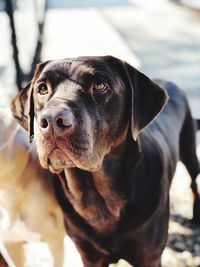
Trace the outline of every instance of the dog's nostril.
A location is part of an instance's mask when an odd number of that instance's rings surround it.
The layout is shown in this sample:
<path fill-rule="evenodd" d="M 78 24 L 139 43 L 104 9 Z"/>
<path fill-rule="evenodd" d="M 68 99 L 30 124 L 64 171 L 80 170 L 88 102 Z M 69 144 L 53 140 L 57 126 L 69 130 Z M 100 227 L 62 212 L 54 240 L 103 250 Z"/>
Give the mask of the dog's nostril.
<path fill-rule="evenodd" d="M 66 120 L 65 122 L 62 118 L 58 118 L 56 122 L 56 123 L 59 128 L 66 128 L 71 126 L 71 123 L 68 121 Z"/>
<path fill-rule="evenodd" d="M 48 123 L 47 119 L 43 118 L 42 120 L 41 118 L 40 124 L 41 128 L 47 128 L 48 127 Z"/>
<path fill-rule="evenodd" d="M 56 123 L 59 128 L 63 128 L 64 126 L 63 119 L 59 118 L 60 119 L 57 119 Z"/>

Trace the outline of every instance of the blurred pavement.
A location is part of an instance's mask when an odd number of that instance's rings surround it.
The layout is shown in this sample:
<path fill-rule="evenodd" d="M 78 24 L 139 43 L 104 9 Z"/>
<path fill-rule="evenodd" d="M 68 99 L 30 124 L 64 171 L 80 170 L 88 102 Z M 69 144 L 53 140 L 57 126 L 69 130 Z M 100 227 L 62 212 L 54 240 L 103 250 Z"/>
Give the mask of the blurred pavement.
<path fill-rule="evenodd" d="M 178 0 L 179 3 L 184 5 L 193 9 L 195 9 L 199 11 L 200 11 L 200 1 L 198 0 Z"/>

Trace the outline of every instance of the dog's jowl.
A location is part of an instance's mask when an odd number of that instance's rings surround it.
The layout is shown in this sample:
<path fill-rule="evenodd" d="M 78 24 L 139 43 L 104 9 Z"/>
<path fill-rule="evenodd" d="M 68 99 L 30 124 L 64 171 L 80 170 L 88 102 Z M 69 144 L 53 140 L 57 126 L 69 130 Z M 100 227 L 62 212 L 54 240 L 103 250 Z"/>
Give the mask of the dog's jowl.
<path fill-rule="evenodd" d="M 160 258 L 166 243 L 169 217 L 169 189 L 175 170 L 177 161 L 181 160 L 187 168 L 192 180 L 191 186 L 194 196 L 193 222 L 200 225 L 200 200 L 197 190 L 196 178 L 199 172 L 199 166 L 195 151 L 195 127 L 187 101 L 183 92 L 172 83 L 159 80 L 153 81 L 125 62 L 110 56 L 104 57 L 83 57 L 46 62 L 38 65 L 32 80 L 26 88 L 22 90 L 12 103 L 13 114 L 20 124 L 29 131 L 30 137 L 35 136 L 38 154 L 42 166 L 57 174 L 53 184 L 57 198 L 64 214 L 66 230 L 75 243 L 82 257 L 84 266 L 91 267 L 103 267 L 122 259 L 137 267 L 160 267 Z"/>

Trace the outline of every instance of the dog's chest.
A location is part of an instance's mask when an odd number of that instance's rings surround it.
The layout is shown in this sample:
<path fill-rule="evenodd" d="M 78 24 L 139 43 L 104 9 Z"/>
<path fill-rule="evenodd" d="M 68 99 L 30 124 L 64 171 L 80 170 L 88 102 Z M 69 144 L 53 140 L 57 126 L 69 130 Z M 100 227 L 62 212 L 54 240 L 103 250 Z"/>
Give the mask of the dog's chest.
<path fill-rule="evenodd" d="M 96 179 L 90 175 L 85 175 L 77 176 L 77 173 L 71 172 L 66 172 L 66 179 L 68 188 L 67 192 L 67 196 L 73 207 L 78 214 L 91 226 L 100 233 L 111 232 L 115 230 L 120 217 L 120 213 L 122 208 L 124 204 L 124 200 L 120 196 L 113 192 L 109 185 L 103 178 L 103 177 Z"/>

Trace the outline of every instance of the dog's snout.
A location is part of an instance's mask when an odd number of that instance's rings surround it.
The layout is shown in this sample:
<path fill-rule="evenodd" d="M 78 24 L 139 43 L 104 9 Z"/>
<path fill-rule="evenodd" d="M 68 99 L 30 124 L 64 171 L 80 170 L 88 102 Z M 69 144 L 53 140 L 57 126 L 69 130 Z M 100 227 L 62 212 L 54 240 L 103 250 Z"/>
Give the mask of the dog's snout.
<path fill-rule="evenodd" d="M 58 109 L 48 109 L 50 110 L 45 110 L 42 112 L 41 113 L 39 117 L 39 127 L 43 134 L 51 134 L 53 133 L 57 135 L 60 135 L 69 133 L 73 129 L 74 123 L 74 117 L 71 111 L 67 109 L 60 110 Z"/>

